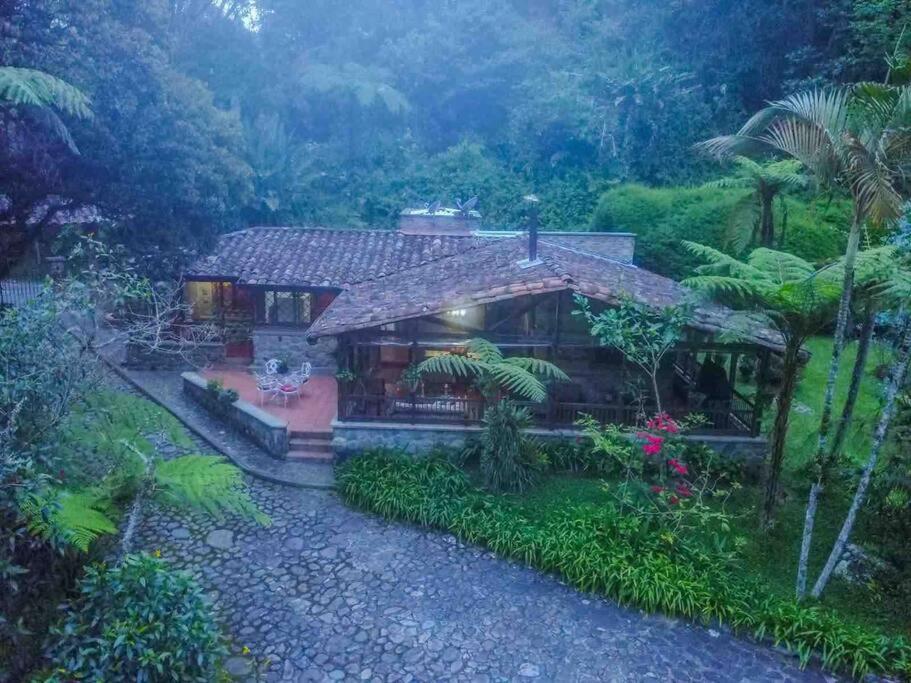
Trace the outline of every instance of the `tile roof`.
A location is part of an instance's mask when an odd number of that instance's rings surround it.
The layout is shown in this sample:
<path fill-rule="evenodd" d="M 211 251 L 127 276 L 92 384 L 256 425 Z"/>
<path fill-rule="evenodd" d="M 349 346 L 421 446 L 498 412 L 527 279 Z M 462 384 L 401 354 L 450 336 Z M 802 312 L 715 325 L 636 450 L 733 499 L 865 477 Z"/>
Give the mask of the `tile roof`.
<path fill-rule="evenodd" d="M 403 320 L 520 296 L 568 289 L 607 303 L 616 303 L 626 296 L 652 306 L 662 307 L 688 302 L 694 302 L 693 327 L 712 333 L 739 328 L 745 340 L 778 349 L 783 341 L 775 331 L 753 326 L 746 332 L 732 310 L 715 304 L 698 302 L 693 292 L 677 282 L 629 264 L 568 246 L 560 240 L 539 239 L 539 262 L 531 265 L 521 263 L 529 253 L 525 235 L 500 239 L 428 264 L 411 268 L 368 282 L 357 284 L 342 292 L 310 328 L 311 337 L 328 336 Z"/>
<path fill-rule="evenodd" d="M 486 232 L 475 235 L 443 235 L 407 234 L 390 230 L 377 230 L 280 227 L 255 227 L 221 236 L 212 253 L 196 261 L 186 272 L 187 278 L 232 280 L 242 284 L 345 288 L 355 283 L 381 277 L 516 235 L 511 232 Z M 636 237 L 623 233 L 568 233 L 557 235 L 541 234 L 554 241 L 627 262 L 632 261 Z"/>
<path fill-rule="evenodd" d="M 186 271 L 188 278 L 223 278 L 247 284 L 344 288 L 354 283 L 381 277 L 400 270 L 413 267 L 478 246 L 483 241 L 471 236 L 406 235 L 390 230 L 352 230 L 319 228 L 258 227 L 227 234 L 221 237 L 212 253 L 200 259 Z"/>

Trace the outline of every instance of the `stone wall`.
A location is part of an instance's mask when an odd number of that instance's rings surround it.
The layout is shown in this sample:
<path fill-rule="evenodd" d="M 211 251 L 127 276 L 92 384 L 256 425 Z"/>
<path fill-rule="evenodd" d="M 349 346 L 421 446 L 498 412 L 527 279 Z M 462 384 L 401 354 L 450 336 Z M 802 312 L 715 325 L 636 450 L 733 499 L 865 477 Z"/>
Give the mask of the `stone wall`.
<path fill-rule="evenodd" d="M 436 446 L 459 448 L 464 447 L 466 440 L 481 433 L 481 427 L 456 425 L 424 425 L 334 421 L 332 447 L 340 459 L 374 448 L 398 449 L 415 456 L 425 455 Z M 752 462 L 761 463 L 768 449 L 768 441 L 762 438 L 724 436 L 707 436 L 695 435 L 687 438 L 704 443 L 724 457 L 743 459 Z M 545 440 L 576 439 L 581 433 L 572 429 L 559 430 L 531 429 L 526 432 L 535 438 Z"/>
<path fill-rule="evenodd" d="M 287 423 L 262 410 L 254 405 L 242 400 L 227 404 L 220 401 L 207 390 L 207 381 L 196 372 L 185 372 L 181 375 L 183 382 L 183 390 L 186 394 L 228 425 L 249 438 L 273 456 L 285 458 L 289 449 L 289 435 Z"/>
<path fill-rule="evenodd" d="M 290 369 L 296 368 L 306 361 L 310 362 L 316 370 L 333 375 L 337 369 L 336 357 L 337 341 L 334 337 L 319 338 L 314 345 L 307 341 L 307 331 L 284 328 L 274 328 L 258 327 L 253 330 L 254 362 L 259 367 L 272 357 L 286 361 Z"/>
<path fill-rule="evenodd" d="M 137 370 L 179 370 L 197 367 L 207 367 L 225 360 L 225 345 L 220 342 L 205 343 L 180 351 L 175 343 L 164 343 L 159 350 L 151 350 L 145 346 L 128 341 L 125 345 L 125 356 L 124 363 L 127 368 Z"/>

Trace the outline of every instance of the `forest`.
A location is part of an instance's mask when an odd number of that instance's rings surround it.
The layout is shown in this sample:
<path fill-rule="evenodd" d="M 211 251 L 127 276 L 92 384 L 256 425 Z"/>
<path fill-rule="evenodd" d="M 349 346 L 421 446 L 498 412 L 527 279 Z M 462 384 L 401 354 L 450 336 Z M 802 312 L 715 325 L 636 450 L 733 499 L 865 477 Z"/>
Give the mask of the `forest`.
<path fill-rule="evenodd" d="M 904 0 L 0 0 L 0 681 L 436 680 L 818 680 L 911 678 L 911 377 L 911 2 Z"/>
<path fill-rule="evenodd" d="M 728 171 L 691 148 L 696 142 L 733 129 L 767 101 L 804 88 L 885 78 L 888 58 L 911 40 L 902 32 L 911 10 L 902 0 L 645 2 L 578 0 L 356 1 L 341 3 L 280 0 L 27 1 L 13 0 L 0 7 L 0 63 L 42 70 L 75 86 L 91 101 L 91 117 L 3 111 L 3 211 L 13 219 L 28 215 L 45 196 L 66 197 L 69 203 L 96 207 L 123 239 L 144 249 L 203 243 L 219 232 L 255 224 L 388 227 L 403 207 L 476 196 L 487 228 L 514 228 L 525 220 L 518 198 L 532 191 L 542 196 L 541 219 L 547 229 L 588 228 L 600 196 L 627 182 L 659 187 L 696 186 Z"/>

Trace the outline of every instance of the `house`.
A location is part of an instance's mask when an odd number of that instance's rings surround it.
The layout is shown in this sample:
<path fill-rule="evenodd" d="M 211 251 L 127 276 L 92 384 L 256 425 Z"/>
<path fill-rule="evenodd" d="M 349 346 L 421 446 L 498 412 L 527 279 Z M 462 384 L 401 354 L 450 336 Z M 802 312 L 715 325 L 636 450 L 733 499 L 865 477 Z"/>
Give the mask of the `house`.
<path fill-rule="evenodd" d="M 678 283 L 634 265 L 635 236 L 625 233 L 486 232 L 478 229 L 476 216 L 450 212 L 406 211 L 398 230 L 338 230 L 319 228 L 258 227 L 224 235 L 211 254 L 197 261 L 186 274 L 186 293 L 196 320 L 216 322 L 222 329 L 226 355 L 259 364 L 274 356 L 294 365 L 308 360 L 321 372 L 334 373 L 342 368 L 335 433 L 369 443 L 384 443 L 388 435 L 409 424 L 411 443 L 459 430 L 476 429 L 485 410 L 483 398 L 466 378 L 427 377 L 411 382 L 406 369 L 434 354 L 459 349 L 469 337 L 483 336 L 508 352 L 550 359 L 569 375 L 573 382 L 554 384 L 547 402 L 529 407 L 538 426 L 551 430 L 570 429 L 583 412 L 604 421 L 633 424 L 651 409 L 648 391 L 641 391 L 642 374 L 616 351 L 600 347 L 581 318 L 572 315 L 575 294 L 582 294 L 599 306 L 616 305 L 624 296 L 657 307 L 694 301 L 693 315 L 685 336 L 661 370 L 662 405 L 674 416 L 698 411 L 706 416 L 705 434 L 750 440 L 759 436 L 759 406 L 736 390 L 739 366 L 744 362 L 761 363 L 783 346 L 779 334 L 756 325 L 742 330 L 742 322 L 730 309 L 696 300 L 692 292 Z M 737 342 L 723 341 L 721 333 L 737 330 Z M 711 391 L 700 385 L 710 373 L 714 383 Z"/>

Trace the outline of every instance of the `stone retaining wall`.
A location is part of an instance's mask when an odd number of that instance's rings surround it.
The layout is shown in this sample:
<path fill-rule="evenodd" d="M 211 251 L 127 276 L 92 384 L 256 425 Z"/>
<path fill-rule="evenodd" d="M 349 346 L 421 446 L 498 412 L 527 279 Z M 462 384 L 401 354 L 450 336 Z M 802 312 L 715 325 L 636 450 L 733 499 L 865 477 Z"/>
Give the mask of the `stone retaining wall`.
<path fill-rule="evenodd" d="M 127 368 L 135 370 L 177 370 L 195 367 L 207 367 L 225 360 L 225 345 L 220 342 L 203 343 L 180 352 L 176 343 L 164 343 L 160 350 L 152 350 L 142 345 L 127 341 L 125 345 L 126 349 L 124 363 Z"/>
<path fill-rule="evenodd" d="M 181 374 L 184 393 L 234 429 L 251 439 L 270 454 L 277 457 L 285 457 L 289 449 L 289 436 L 287 423 L 262 410 L 253 404 L 240 400 L 227 404 L 220 401 L 207 390 L 207 381 L 196 372 L 185 372 Z"/>
<path fill-rule="evenodd" d="M 399 449 L 416 456 L 425 455 L 436 446 L 459 448 L 464 446 L 467 439 L 480 434 L 482 428 L 478 426 L 444 425 L 424 425 L 360 422 L 343 422 L 336 420 L 333 424 L 333 449 L 340 459 L 374 448 Z M 704 443 L 724 457 L 736 458 L 758 463 L 764 458 L 768 448 L 768 441 L 763 438 L 695 435 L 687 438 Z M 526 432 L 535 438 L 548 440 L 573 439 L 580 436 L 580 432 L 572 429 L 560 430 L 531 429 Z"/>
<path fill-rule="evenodd" d="M 337 340 L 333 337 L 320 338 L 313 344 L 307 341 L 307 330 L 258 327 L 253 330 L 253 338 L 255 365 L 262 366 L 268 359 L 277 358 L 285 361 L 291 369 L 298 367 L 305 361 L 310 362 L 315 369 L 333 374 L 338 370 L 335 354 L 337 347 Z"/>

